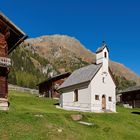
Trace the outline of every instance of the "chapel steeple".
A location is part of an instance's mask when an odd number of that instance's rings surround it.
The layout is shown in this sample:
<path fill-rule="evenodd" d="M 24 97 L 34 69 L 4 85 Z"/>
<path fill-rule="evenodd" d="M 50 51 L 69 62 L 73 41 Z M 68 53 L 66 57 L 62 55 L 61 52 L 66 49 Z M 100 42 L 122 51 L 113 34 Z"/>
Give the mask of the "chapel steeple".
<path fill-rule="evenodd" d="M 109 56 L 109 50 L 104 40 L 102 43 L 102 46 L 101 47 L 97 49 L 96 54 L 96 64 L 99 65 L 97 64 L 102 64 L 103 65 L 103 69 L 104 71 L 108 71 Z"/>

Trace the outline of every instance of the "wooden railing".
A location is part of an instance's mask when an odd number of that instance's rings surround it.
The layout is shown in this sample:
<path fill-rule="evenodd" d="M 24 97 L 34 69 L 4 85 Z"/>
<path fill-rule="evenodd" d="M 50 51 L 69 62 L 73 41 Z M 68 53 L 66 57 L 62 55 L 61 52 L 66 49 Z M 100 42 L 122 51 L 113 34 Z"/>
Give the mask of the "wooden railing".
<path fill-rule="evenodd" d="M 9 58 L 4 57 L 0 57 L 0 66 L 5 66 L 6 67 L 11 66 L 11 59 Z"/>

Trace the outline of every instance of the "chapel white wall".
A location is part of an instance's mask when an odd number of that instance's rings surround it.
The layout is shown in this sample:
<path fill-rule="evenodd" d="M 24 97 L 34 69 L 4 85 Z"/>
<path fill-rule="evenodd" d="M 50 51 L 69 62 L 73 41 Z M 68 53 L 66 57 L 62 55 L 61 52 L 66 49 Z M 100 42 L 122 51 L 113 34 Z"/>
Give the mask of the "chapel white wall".
<path fill-rule="evenodd" d="M 74 99 L 74 88 L 73 90 L 62 94 L 61 97 L 61 107 L 65 109 L 74 110 L 89 111 L 91 111 L 91 98 L 90 89 L 91 91 L 90 85 L 86 88 L 82 89 L 78 89 L 78 101 L 75 102 Z"/>
<path fill-rule="evenodd" d="M 107 75 L 105 78 L 105 83 L 103 83 L 103 79 L 102 79 L 104 75 L 103 74 L 104 70 L 105 69 L 101 68 L 93 79 L 90 84 L 91 90 L 91 110 L 94 112 L 101 112 L 102 110 L 102 96 L 105 95 L 106 97 L 106 109 L 109 110 L 113 111 L 114 113 L 116 110 L 116 87 L 114 81 L 113 81 L 111 76 L 108 70 Z M 99 95 L 99 100 L 95 100 L 95 95 Z M 112 98 L 112 101 L 108 101 L 109 96 L 110 97 Z"/>

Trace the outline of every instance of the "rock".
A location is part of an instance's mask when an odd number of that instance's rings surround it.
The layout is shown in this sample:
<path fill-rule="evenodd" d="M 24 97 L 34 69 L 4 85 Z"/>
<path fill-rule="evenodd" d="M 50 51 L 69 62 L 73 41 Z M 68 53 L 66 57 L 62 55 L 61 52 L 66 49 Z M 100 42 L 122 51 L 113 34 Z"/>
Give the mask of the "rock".
<path fill-rule="evenodd" d="M 83 117 L 82 115 L 78 114 L 73 114 L 75 115 L 71 115 L 72 120 L 77 121 L 81 120 Z"/>
<path fill-rule="evenodd" d="M 94 123 L 82 122 L 84 121 L 79 121 L 78 123 L 89 126 L 93 126 L 94 124 Z"/>
<path fill-rule="evenodd" d="M 33 115 L 36 117 L 43 117 L 43 115 L 35 114 L 37 115 Z"/>
<path fill-rule="evenodd" d="M 59 132 L 61 133 L 62 131 L 63 130 L 59 128 L 58 131 Z"/>

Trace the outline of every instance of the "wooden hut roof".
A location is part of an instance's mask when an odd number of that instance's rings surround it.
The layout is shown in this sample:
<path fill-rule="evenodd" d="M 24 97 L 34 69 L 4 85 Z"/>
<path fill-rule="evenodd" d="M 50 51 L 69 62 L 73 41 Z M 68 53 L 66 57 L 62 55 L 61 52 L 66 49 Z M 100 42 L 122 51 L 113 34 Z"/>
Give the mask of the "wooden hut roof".
<path fill-rule="evenodd" d="M 19 28 L 11 21 L 1 12 L 0 13 L 0 26 L 1 27 L 4 28 L 6 27 L 6 29 L 7 27 L 10 33 L 10 37 L 7 39 L 8 47 L 8 54 L 12 52 L 17 46 L 27 38 L 27 35 Z M 2 29 L 0 28 L 0 33 Z"/>
<path fill-rule="evenodd" d="M 38 84 L 37 86 L 45 84 L 49 82 L 53 82 L 58 80 L 61 79 L 65 78 L 69 76 L 70 76 L 71 73 L 70 72 L 66 72 L 66 73 L 61 74 L 51 77 L 44 81 Z"/>
<path fill-rule="evenodd" d="M 140 86 L 132 86 L 134 87 L 130 87 L 124 90 L 119 92 L 121 94 L 130 92 L 140 91 Z M 139 92 L 139 93 L 140 93 L 140 92 Z"/>

